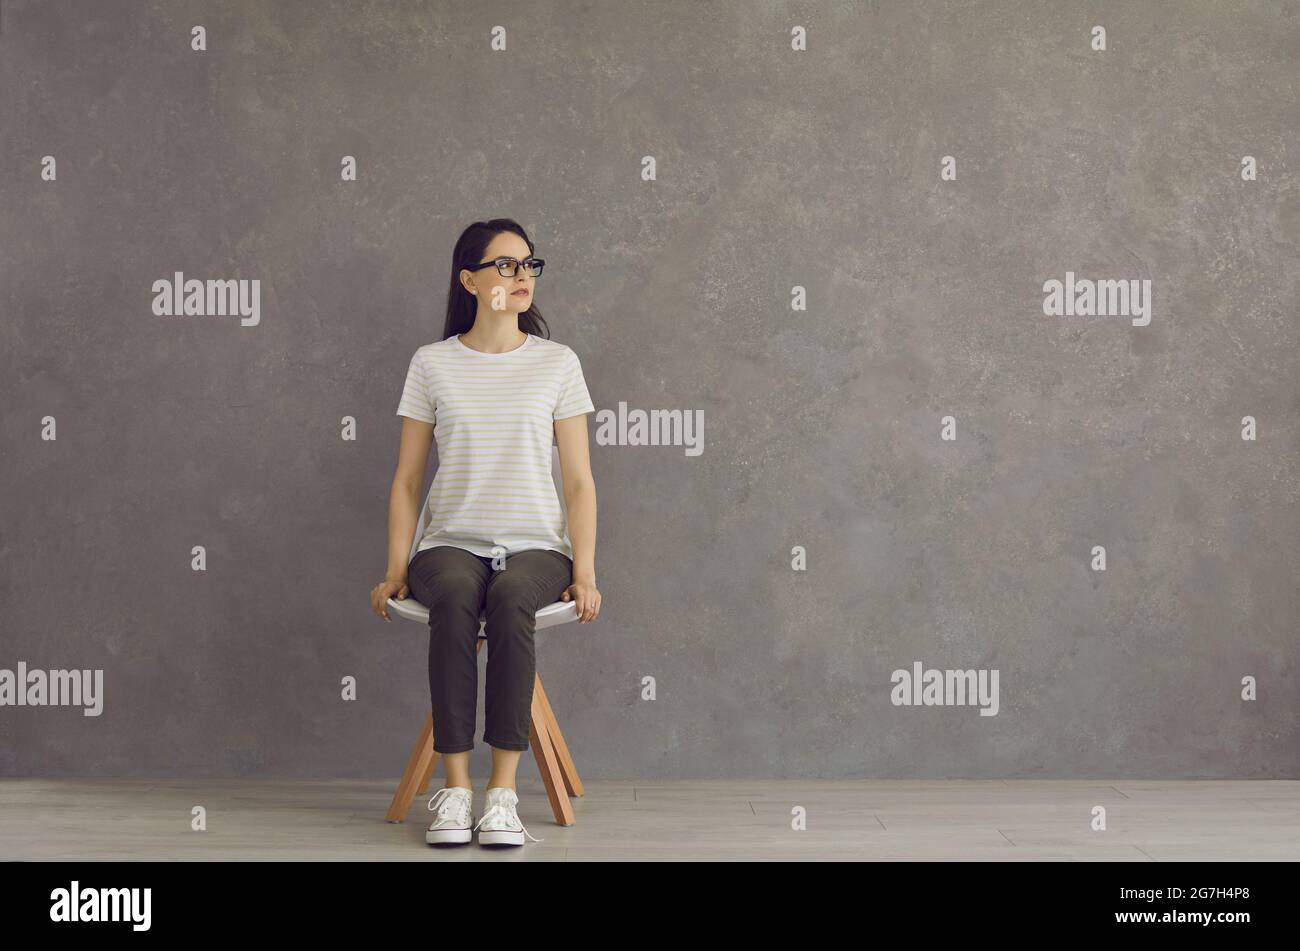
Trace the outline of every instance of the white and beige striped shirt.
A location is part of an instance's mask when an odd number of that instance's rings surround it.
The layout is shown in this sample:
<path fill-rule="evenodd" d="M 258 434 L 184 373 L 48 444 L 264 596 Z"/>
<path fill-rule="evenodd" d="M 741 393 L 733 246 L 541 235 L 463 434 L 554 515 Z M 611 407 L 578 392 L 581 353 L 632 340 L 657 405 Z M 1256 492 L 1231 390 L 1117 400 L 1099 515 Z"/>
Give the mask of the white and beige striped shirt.
<path fill-rule="evenodd" d="M 553 421 L 594 411 L 577 354 L 564 344 L 530 334 L 519 348 L 499 354 L 482 353 L 463 344 L 457 335 L 417 348 L 411 360 L 397 414 L 433 424 L 439 462 L 431 491 L 426 529 L 416 552 L 442 545 L 456 546 L 485 557 L 536 548 L 556 550 L 572 558 L 572 547 L 552 473 Z"/>

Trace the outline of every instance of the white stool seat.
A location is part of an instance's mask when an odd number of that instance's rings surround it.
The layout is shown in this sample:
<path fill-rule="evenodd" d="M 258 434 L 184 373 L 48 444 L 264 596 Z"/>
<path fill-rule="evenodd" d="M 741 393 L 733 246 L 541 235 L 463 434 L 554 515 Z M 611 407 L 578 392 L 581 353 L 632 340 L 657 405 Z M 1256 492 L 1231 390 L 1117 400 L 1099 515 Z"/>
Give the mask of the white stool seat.
<path fill-rule="evenodd" d="M 535 614 L 537 630 L 578 620 L 576 603 L 572 601 L 556 601 L 544 607 Z M 391 614 L 395 614 L 405 619 L 427 625 L 429 621 L 428 608 L 412 596 L 402 600 L 388 599 L 387 604 Z M 485 616 L 480 613 L 480 621 L 479 638 L 485 638 Z"/>

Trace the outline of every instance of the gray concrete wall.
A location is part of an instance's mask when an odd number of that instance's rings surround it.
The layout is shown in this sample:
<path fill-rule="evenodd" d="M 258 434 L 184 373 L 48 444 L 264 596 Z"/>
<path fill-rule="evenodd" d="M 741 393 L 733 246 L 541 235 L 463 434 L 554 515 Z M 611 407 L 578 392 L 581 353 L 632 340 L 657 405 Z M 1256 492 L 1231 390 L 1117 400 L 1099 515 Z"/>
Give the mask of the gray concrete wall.
<path fill-rule="evenodd" d="M 537 296 L 555 338 L 578 352 L 598 411 L 670 409 L 703 416 L 703 451 L 610 443 L 592 418 L 602 618 L 542 633 L 538 666 L 584 777 L 1296 777 L 1300 760 L 1297 251 L 1300 6 L 1292 2 L 522 3 L 0 2 L 0 436 L 0 668 L 103 670 L 100 715 L 67 706 L 0 706 L 0 775 L 397 776 L 427 708 L 426 630 L 373 617 L 367 592 L 385 571 L 387 497 L 401 423 L 394 413 L 412 351 L 440 336 L 452 243 L 468 221 L 505 214 L 528 226 L 548 265 Z M 155 315 L 152 285 L 180 271 L 190 278 L 260 280 L 260 317 Z M 998 677 L 997 704 L 896 704 L 892 672 L 916 665 Z M 1046 282 L 1149 281 L 1150 313 L 1045 314 Z M 346 155 L 358 158 L 358 180 L 339 180 Z M 206 51 L 190 49 L 194 25 L 206 27 Z"/>

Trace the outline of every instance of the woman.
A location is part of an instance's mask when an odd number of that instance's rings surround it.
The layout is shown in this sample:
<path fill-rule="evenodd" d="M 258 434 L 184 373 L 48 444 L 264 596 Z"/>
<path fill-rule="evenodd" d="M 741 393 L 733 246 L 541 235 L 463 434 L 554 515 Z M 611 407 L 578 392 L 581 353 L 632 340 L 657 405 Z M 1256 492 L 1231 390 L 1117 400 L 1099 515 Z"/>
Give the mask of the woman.
<path fill-rule="evenodd" d="M 455 245 L 443 340 L 416 349 L 397 411 L 403 418 L 399 459 L 390 495 L 388 572 L 371 591 L 372 609 L 388 621 L 387 599 L 412 596 L 430 609 L 428 671 L 436 751 L 444 755 L 447 782 L 428 802 L 438 815 L 425 834 L 429 843 L 467 843 L 478 829 L 481 844 L 523 844 L 529 834 L 517 817 L 516 769 L 521 753 L 528 749 L 535 668 L 535 611 L 557 600 L 574 601 L 581 624 L 597 618 L 602 601 L 595 582 L 596 493 L 590 469 L 586 414 L 594 411 L 577 356 L 569 347 L 550 340 L 533 294 L 543 264 L 523 228 L 508 218 L 469 225 Z M 469 759 L 474 740 L 477 691 L 477 639 L 480 611 L 485 613 L 488 648 L 483 739 L 492 749 L 492 770 L 486 792 L 486 812 L 473 828 Z M 436 436 L 439 456 L 425 532 L 408 566 L 429 451 Z M 568 525 L 559 504 L 551 470 L 553 444 L 558 444 Z"/>

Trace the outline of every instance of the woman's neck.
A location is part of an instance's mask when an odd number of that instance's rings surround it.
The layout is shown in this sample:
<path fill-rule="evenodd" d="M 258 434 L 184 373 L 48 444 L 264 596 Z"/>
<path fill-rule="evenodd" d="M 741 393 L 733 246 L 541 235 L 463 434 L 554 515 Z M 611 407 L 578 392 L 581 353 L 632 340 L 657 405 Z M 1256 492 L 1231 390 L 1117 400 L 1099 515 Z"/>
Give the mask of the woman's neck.
<path fill-rule="evenodd" d="M 522 345 L 528 335 L 516 326 L 504 325 L 495 329 L 485 329 L 477 323 L 467 332 L 460 335 L 461 341 L 467 346 L 485 353 L 502 353 L 514 350 Z"/>

